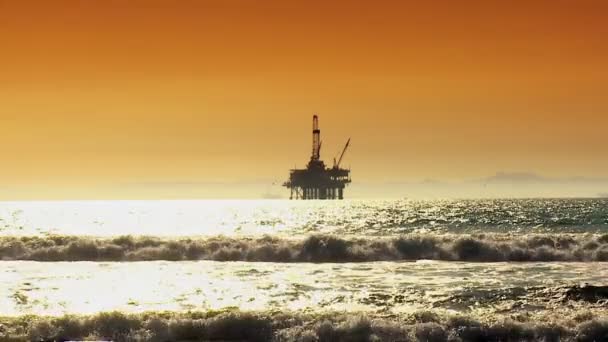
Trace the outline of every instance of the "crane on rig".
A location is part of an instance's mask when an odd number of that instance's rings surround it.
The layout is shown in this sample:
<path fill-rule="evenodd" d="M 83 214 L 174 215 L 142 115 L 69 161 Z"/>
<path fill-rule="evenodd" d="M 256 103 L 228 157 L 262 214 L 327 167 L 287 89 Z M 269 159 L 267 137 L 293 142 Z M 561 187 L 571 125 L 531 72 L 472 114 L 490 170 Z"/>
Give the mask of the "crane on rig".
<path fill-rule="evenodd" d="M 334 169 L 338 169 L 340 165 L 346 151 L 349 146 L 350 142 L 350 138 L 349 138 L 346 143 L 343 149 L 337 162 L 335 156 L 333 162 L 333 167 Z"/>

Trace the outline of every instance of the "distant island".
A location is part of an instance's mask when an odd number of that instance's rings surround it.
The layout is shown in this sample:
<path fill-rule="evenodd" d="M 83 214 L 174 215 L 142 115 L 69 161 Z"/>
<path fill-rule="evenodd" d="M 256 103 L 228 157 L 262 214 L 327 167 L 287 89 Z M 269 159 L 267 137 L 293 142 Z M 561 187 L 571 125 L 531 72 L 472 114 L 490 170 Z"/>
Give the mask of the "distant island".
<path fill-rule="evenodd" d="M 608 198 L 608 192 L 601 192 L 603 193 L 598 193 L 598 197 L 603 198 Z"/>

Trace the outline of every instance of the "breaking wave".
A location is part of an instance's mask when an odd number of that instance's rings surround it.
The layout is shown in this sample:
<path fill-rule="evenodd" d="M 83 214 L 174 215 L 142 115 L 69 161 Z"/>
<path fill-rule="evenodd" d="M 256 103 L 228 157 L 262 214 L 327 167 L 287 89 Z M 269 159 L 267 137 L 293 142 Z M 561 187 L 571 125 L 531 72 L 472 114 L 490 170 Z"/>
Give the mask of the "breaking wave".
<path fill-rule="evenodd" d="M 420 312 L 401 317 L 376 317 L 359 313 L 347 314 L 342 313 L 308 314 L 224 311 L 220 312 L 191 312 L 187 313 L 155 312 L 136 314 L 125 314 L 118 312 L 101 313 L 91 316 L 80 316 L 70 315 L 59 317 L 28 316 L 0 318 L 3 335 L 7 341 L 22 341 L 92 339 L 122 341 L 193 341 L 198 340 L 281 341 L 422 341 L 428 342 L 443 341 L 590 341 L 605 341 L 608 337 L 608 317 L 581 311 L 545 317 L 505 317 L 490 321 L 472 316 L 452 316 L 430 311 Z"/>
<path fill-rule="evenodd" d="M 192 260 L 282 262 L 355 262 L 417 260 L 423 259 L 453 261 L 486 262 L 515 261 L 608 261 L 608 235 L 576 234 L 544 234 L 521 236 L 502 234 L 452 235 L 412 235 L 390 238 L 343 238 L 327 235 L 317 235 L 299 240 L 266 236 L 259 238 L 235 238 L 222 236 L 202 239 L 188 238 L 171 240 L 152 237 L 123 236 L 109 239 L 77 236 L 20 237 L 0 237 L 0 260 L 63 261 L 140 261 L 163 260 L 171 261 Z"/>

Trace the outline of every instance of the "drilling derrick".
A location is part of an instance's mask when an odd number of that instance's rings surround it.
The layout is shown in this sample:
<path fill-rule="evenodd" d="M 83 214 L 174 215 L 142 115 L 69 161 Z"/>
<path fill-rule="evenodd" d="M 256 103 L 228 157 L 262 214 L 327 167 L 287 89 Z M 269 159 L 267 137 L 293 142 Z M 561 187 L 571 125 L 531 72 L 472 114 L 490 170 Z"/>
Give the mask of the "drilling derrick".
<path fill-rule="evenodd" d="M 319 160 L 320 156 L 320 149 L 321 145 L 320 138 L 320 130 L 318 127 L 318 116 L 314 114 L 313 119 L 313 140 L 312 155 L 311 160 Z"/>
<path fill-rule="evenodd" d="M 320 138 L 320 131 L 318 121 L 318 115 L 313 115 L 312 140 L 312 152 L 311 157 L 305 169 L 294 169 L 290 170 L 290 176 L 288 181 L 282 185 L 290 189 L 290 199 L 343 199 L 343 194 L 345 186 L 351 182 L 350 175 L 350 170 L 341 168 L 340 164 L 350 143 L 349 138 L 337 162 L 334 157 L 334 165 L 328 169 L 320 158 L 320 153 L 322 142 Z"/>

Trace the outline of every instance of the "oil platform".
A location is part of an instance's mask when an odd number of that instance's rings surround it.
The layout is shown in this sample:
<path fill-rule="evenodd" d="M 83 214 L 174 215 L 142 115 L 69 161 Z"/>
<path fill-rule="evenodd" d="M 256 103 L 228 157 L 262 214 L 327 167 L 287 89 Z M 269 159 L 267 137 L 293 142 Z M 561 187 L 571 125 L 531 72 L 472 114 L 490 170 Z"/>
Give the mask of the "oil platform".
<path fill-rule="evenodd" d="M 345 186 L 351 182 L 349 169 L 345 169 L 340 167 L 342 161 L 345 153 L 350 143 L 350 138 L 349 138 L 338 159 L 334 158 L 332 167 L 328 168 L 320 158 L 321 143 L 320 136 L 320 131 L 318 123 L 318 115 L 313 115 L 313 127 L 312 134 L 313 140 L 311 157 L 305 169 L 294 169 L 290 170 L 290 176 L 288 181 L 282 184 L 291 190 L 290 199 L 343 199 L 343 194 Z"/>

